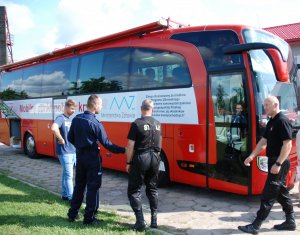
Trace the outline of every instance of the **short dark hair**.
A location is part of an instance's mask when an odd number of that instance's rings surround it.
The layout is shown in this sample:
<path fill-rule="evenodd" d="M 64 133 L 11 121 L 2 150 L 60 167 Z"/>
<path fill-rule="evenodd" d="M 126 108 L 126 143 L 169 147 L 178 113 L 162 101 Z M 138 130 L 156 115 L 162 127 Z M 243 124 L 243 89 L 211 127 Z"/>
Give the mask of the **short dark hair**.
<path fill-rule="evenodd" d="M 67 101 L 66 99 L 65 106 L 65 107 L 69 107 L 74 106 L 76 107 L 76 101 L 72 99 L 68 99 Z"/>
<path fill-rule="evenodd" d="M 96 105 L 96 100 L 100 98 L 96 95 L 90 95 L 87 102 L 87 107 L 90 108 L 94 108 Z"/>
<path fill-rule="evenodd" d="M 148 111 L 152 108 L 154 108 L 154 104 L 152 100 L 150 99 L 145 99 L 142 103 L 142 107 L 141 105 L 142 110 Z"/>

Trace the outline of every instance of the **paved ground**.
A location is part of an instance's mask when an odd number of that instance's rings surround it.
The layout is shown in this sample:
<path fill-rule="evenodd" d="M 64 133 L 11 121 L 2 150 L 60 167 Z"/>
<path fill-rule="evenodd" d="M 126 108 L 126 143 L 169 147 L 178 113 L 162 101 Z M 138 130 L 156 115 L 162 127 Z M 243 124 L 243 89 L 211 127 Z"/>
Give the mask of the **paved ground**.
<path fill-rule="evenodd" d="M 159 206 L 160 212 L 158 216 L 159 228 L 169 234 L 241 234 L 237 228 L 238 225 L 244 225 L 252 221 L 259 206 L 259 197 L 255 196 L 242 196 L 216 191 L 208 191 L 204 189 L 178 184 L 173 184 L 167 188 L 159 190 Z M 0 143 L 0 171 L 4 171 L 9 175 L 22 180 L 46 189 L 59 195 L 61 171 L 59 163 L 57 159 L 47 158 L 43 158 L 35 160 L 30 159 L 22 153 L 22 151 L 5 146 Z M 129 206 L 126 193 L 127 179 L 126 173 L 122 173 L 110 170 L 105 170 L 104 173 L 102 186 L 100 193 L 101 208 L 115 210 L 122 215 L 131 216 L 134 222 L 133 214 Z M 260 234 L 300 234 L 300 211 L 299 202 L 296 198 L 297 186 L 292 192 L 298 227 L 297 231 L 291 232 L 277 232 L 272 229 L 273 225 L 282 222 L 284 217 L 279 204 L 276 203 L 268 219 L 263 225 Z M 144 209 L 148 222 L 150 218 L 149 209 L 146 199 L 144 195 Z"/>

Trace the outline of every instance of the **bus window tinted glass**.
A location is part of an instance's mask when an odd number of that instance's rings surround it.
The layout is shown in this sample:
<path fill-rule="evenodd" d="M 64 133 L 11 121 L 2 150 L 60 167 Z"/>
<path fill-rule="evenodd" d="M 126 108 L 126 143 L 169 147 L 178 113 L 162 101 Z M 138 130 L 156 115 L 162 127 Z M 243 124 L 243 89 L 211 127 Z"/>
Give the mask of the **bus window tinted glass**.
<path fill-rule="evenodd" d="M 76 58 L 69 58 L 71 59 L 66 59 L 48 63 L 44 67 L 44 73 L 42 81 L 42 96 L 56 96 L 72 94 L 74 89 L 76 85 L 75 81 L 76 77 L 73 76 L 76 75 L 77 61 L 79 60 Z"/>
<path fill-rule="evenodd" d="M 280 111 L 288 117 L 292 125 L 295 129 L 293 134 L 297 133 L 297 129 L 299 128 L 300 124 L 300 120 L 298 116 L 298 109 L 296 97 L 294 83 L 284 83 L 276 81 L 276 76 L 274 71 L 273 66 L 269 58 L 263 50 L 254 50 L 249 52 L 250 58 L 251 59 L 252 77 L 254 86 L 255 99 L 257 118 L 258 124 L 257 137 L 258 141 L 263 134 L 267 123 L 269 118 L 264 109 L 263 106 L 264 99 L 271 95 L 275 96 L 279 99 L 280 105 Z"/>
<path fill-rule="evenodd" d="M 106 82 L 105 84 L 106 86 L 106 90 L 116 91 L 123 90 L 128 90 L 129 65 L 130 63 L 130 54 L 131 50 L 126 48 L 118 48 L 120 49 L 116 49 L 106 50 L 103 64 L 103 68 L 102 75 Z"/>
<path fill-rule="evenodd" d="M 139 48 L 118 48 L 116 49 L 110 49 L 95 53 L 82 56 L 79 71 L 79 78 L 76 89 L 79 93 L 83 93 L 107 91 L 119 91 L 145 89 L 152 89 L 164 87 L 175 87 L 182 86 L 184 87 L 192 85 L 190 74 L 185 60 L 181 55 L 167 51 Z"/>
<path fill-rule="evenodd" d="M 227 55 L 223 53 L 223 48 L 230 45 L 239 44 L 239 40 L 238 39 L 237 34 L 232 31 L 228 30 L 223 30 L 221 31 L 213 31 L 193 32 L 177 34 L 170 37 L 173 39 L 179 40 L 191 43 L 197 47 L 199 51 L 208 70 L 213 70 L 236 67 L 242 65 L 242 56 L 238 54 L 234 55 Z"/>
<path fill-rule="evenodd" d="M 97 53 L 92 53 L 84 55 L 80 58 L 79 74 L 76 86 L 76 89 L 77 93 L 85 93 L 101 91 L 101 87 L 103 82 L 103 77 L 102 79 L 101 75 L 103 60 L 103 53 L 101 52 L 95 52 Z"/>
<path fill-rule="evenodd" d="M 25 91 L 22 90 L 22 70 L 18 70 L 16 71 L 15 71 L 7 73 L 3 73 L 1 78 L 0 95 L 0 99 L 6 100 L 10 100 L 23 98 L 27 98 L 28 96 Z"/>
<path fill-rule="evenodd" d="M 145 49 L 139 48 L 133 50 L 132 55 L 132 60 L 130 77 L 129 82 L 129 89 L 145 89 L 163 87 L 191 86 L 191 79 L 189 71 L 185 59 L 181 55 L 167 51 L 156 50 L 150 49 Z"/>
<path fill-rule="evenodd" d="M 40 65 L 32 67 L 26 68 L 23 71 L 23 77 L 22 90 L 24 90 L 28 96 L 29 97 L 40 97 L 42 89 L 41 90 L 42 85 L 43 69 L 43 65 Z"/>

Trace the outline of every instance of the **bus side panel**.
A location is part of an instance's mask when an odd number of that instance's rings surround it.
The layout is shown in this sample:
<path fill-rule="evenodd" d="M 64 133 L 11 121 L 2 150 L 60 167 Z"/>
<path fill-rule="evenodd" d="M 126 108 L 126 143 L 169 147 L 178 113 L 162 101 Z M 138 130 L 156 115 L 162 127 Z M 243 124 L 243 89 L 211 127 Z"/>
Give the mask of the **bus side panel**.
<path fill-rule="evenodd" d="M 51 130 L 51 126 L 53 122 L 52 120 L 36 120 L 37 123 L 38 133 L 36 141 L 37 151 L 40 154 L 46 155 L 48 156 L 55 157 L 54 146 L 54 136 Z"/>
<path fill-rule="evenodd" d="M 258 169 L 257 164 L 257 158 L 254 158 L 253 162 L 252 171 L 252 194 L 254 195 L 261 194 L 263 190 L 265 183 L 265 182 L 267 178 L 267 173 L 262 171 Z M 261 154 L 258 155 L 261 156 Z"/>
<path fill-rule="evenodd" d="M 7 145 L 10 145 L 10 130 L 9 126 L 10 122 L 9 119 L 0 118 L 0 142 L 1 142 Z"/>
<path fill-rule="evenodd" d="M 162 141 L 162 151 L 167 159 L 168 163 L 169 175 L 171 181 L 174 181 L 174 175 L 176 175 L 172 164 L 174 164 L 174 160 L 173 143 L 173 139 L 167 138 L 163 138 Z"/>
<path fill-rule="evenodd" d="M 297 153 L 293 152 L 295 153 L 289 155 L 290 161 L 290 168 L 287 178 L 287 187 L 289 188 L 293 186 L 294 184 L 297 171 L 297 167 L 298 163 L 297 162 L 298 160 Z M 297 144 L 293 145 L 293 146 L 297 146 L 295 145 Z"/>
<path fill-rule="evenodd" d="M 173 165 L 174 177 L 173 176 L 174 181 L 179 182 L 185 183 L 197 186 L 205 186 L 206 178 L 205 171 L 201 172 L 193 173 L 194 168 L 183 169 L 179 166 L 179 162 L 197 164 L 202 163 L 204 166 L 206 162 L 206 125 L 174 125 L 174 161 Z"/>
<path fill-rule="evenodd" d="M 249 194 L 248 193 L 248 186 L 243 186 L 241 185 L 228 182 L 227 182 L 213 178 L 209 178 L 209 188 L 218 190 L 223 191 L 240 194 L 245 195 Z"/>
<path fill-rule="evenodd" d="M 104 127 L 106 131 L 106 133 L 110 141 L 115 144 L 121 147 L 126 147 L 127 143 L 127 135 L 129 130 L 130 124 L 131 123 L 121 123 L 103 122 Z M 115 154 L 110 152 L 102 146 L 101 145 L 100 155 L 101 153 L 103 167 L 122 171 L 126 171 L 126 155 L 124 154 Z"/>

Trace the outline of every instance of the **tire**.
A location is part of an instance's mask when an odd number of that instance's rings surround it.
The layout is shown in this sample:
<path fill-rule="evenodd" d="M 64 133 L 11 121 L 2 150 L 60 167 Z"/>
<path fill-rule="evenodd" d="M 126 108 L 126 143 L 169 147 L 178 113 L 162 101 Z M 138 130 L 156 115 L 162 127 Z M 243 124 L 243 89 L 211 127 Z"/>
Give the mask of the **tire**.
<path fill-rule="evenodd" d="M 36 143 L 33 136 L 30 134 L 28 134 L 25 136 L 24 147 L 25 154 L 27 154 L 29 158 L 34 159 L 40 158 L 39 157 L 36 151 Z"/>
<path fill-rule="evenodd" d="M 168 163 L 166 156 L 161 151 L 161 158 L 159 174 L 158 179 L 158 187 L 160 188 L 165 187 L 170 184 L 169 166 Z"/>

